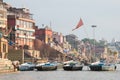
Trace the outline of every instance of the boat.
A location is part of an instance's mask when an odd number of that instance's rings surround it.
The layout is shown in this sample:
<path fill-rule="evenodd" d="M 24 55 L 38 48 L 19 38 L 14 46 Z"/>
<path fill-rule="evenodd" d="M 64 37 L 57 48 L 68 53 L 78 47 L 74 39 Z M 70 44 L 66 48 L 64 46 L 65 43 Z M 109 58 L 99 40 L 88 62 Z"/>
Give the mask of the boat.
<path fill-rule="evenodd" d="M 90 70 L 93 71 L 112 71 L 116 70 L 117 66 L 113 63 L 108 63 L 104 61 L 100 60 L 100 61 L 95 62 L 89 65 Z"/>
<path fill-rule="evenodd" d="M 30 71 L 34 70 L 35 66 L 35 64 L 31 62 L 27 62 L 25 63 L 24 63 L 20 65 L 19 64 L 18 70 L 23 71 Z"/>
<path fill-rule="evenodd" d="M 73 71 L 82 70 L 83 66 L 83 65 L 76 61 L 72 61 L 74 60 L 70 61 L 64 62 L 63 69 L 67 71 Z"/>
<path fill-rule="evenodd" d="M 57 70 L 57 65 L 53 63 L 48 62 L 46 63 L 40 63 L 35 66 L 35 69 L 37 69 L 37 71 L 50 71 Z"/>

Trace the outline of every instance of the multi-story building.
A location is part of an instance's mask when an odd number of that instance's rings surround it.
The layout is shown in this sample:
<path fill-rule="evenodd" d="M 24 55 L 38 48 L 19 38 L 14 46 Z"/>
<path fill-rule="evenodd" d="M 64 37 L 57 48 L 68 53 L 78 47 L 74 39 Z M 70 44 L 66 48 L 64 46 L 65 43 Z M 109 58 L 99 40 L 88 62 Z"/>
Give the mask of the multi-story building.
<path fill-rule="evenodd" d="M 40 28 L 39 30 L 37 26 L 35 29 L 35 34 L 36 38 L 46 43 L 47 44 L 51 42 L 52 40 L 52 29 L 47 26 L 44 28 Z"/>
<path fill-rule="evenodd" d="M 70 35 L 66 35 L 66 41 L 70 42 L 68 43 L 72 45 L 70 46 L 74 49 L 78 50 L 78 47 L 79 41 L 77 36 L 73 34 L 68 34 Z"/>
<path fill-rule="evenodd" d="M 30 9 L 22 8 L 17 8 L 9 7 L 8 10 L 8 17 L 7 15 L 8 23 L 8 27 L 9 31 L 11 30 L 10 34 L 10 38 L 9 39 L 14 42 L 17 46 L 17 47 L 22 48 L 28 48 L 32 49 L 34 48 L 34 44 L 35 36 L 34 37 L 35 30 L 34 28 L 35 22 L 32 17 L 32 15 L 29 10 Z"/>
<path fill-rule="evenodd" d="M 2 59 L 7 58 L 8 48 L 8 44 L 7 40 L 3 37 L 6 33 L 7 29 L 7 11 L 4 6 L 3 1 L 1 0 L 0 3 L 0 58 L 4 58 Z"/>
<path fill-rule="evenodd" d="M 63 42 L 63 37 L 64 37 L 61 32 L 60 34 L 57 32 L 53 32 L 53 41 L 55 41 L 59 43 L 60 44 L 64 43 Z"/>

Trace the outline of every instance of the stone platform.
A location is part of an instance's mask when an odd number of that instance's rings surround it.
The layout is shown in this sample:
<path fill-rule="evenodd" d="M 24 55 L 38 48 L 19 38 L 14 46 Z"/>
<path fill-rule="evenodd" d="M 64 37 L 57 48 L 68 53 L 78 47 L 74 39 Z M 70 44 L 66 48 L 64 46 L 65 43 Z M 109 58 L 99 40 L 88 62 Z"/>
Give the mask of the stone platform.
<path fill-rule="evenodd" d="M 0 73 L 1 73 L 14 72 L 14 66 L 12 65 L 12 61 L 7 59 L 1 59 L 0 57 Z"/>

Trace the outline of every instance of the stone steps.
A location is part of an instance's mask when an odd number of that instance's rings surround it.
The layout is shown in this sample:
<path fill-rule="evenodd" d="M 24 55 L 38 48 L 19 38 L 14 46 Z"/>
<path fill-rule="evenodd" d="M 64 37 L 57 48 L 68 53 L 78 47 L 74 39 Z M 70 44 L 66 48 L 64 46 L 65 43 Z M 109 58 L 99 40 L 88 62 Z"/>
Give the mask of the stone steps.
<path fill-rule="evenodd" d="M 7 59 L 0 59 L 0 73 L 3 72 L 9 72 L 14 71 L 14 68 L 11 61 Z"/>

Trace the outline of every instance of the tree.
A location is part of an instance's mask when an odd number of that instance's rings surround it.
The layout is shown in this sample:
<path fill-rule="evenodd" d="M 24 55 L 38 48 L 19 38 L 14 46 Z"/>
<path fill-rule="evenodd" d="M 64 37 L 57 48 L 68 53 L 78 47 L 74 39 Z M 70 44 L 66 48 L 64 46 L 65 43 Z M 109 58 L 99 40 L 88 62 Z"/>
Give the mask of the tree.
<path fill-rule="evenodd" d="M 105 43 L 107 43 L 103 40 L 96 41 L 95 39 L 95 45 L 98 46 L 105 46 Z M 81 40 L 85 43 L 88 42 L 93 45 L 94 45 L 94 39 L 85 38 Z"/>

